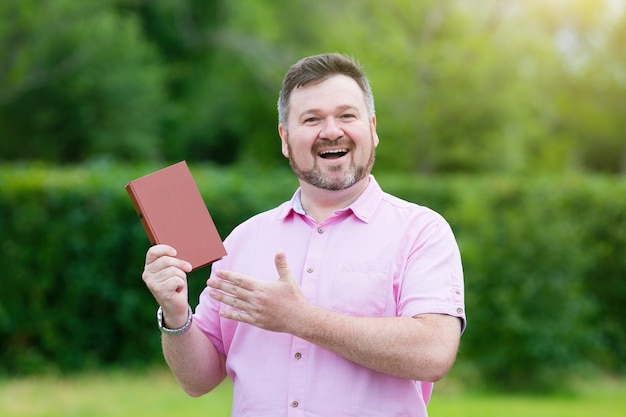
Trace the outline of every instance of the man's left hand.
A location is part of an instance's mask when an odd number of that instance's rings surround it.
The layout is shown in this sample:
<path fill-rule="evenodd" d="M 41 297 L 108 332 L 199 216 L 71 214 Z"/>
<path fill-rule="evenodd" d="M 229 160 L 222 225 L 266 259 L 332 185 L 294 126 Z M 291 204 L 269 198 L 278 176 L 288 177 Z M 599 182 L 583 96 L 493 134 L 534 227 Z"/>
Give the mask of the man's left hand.
<path fill-rule="evenodd" d="M 275 255 L 275 264 L 279 278 L 274 281 L 263 281 L 250 276 L 231 271 L 222 270 L 216 272 L 215 277 L 208 280 L 207 285 L 213 289 L 209 294 L 212 298 L 231 307 L 233 309 L 222 309 L 219 314 L 225 318 L 253 325 L 270 331 L 292 333 L 299 324 L 298 319 L 306 316 L 302 313 L 309 305 L 305 299 L 296 280 L 290 270 L 284 253 L 280 252 Z"/>

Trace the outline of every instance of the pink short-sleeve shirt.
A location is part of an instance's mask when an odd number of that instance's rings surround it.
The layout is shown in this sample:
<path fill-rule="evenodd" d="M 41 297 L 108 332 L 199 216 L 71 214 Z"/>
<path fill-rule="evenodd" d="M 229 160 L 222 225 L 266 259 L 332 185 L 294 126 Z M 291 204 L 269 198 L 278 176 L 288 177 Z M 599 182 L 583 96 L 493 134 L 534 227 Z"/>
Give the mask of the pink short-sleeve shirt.
<path fill-rule="evenodd" d="M 213 265 L 213 270 L 225 269 L 240 272 L 264 280 L 274 280 L 278 277 L 274 264 L 274 253 L 284 251 L 290 267 L 309 302 L 332 311 L 353 316 L 382 317 L 412 317 L 419 314 L 436 313 L 459 317 L 465 326 L 463 275 L 458 247 L 448 223 L 438 214 L 427 208 L 407 202 L 383 192 L 371 175 L 370 185 L 354 203 L 318 224 L 306 216 L 299 203 L 299 190 L 294 198 L 276 208 L 253 217 L 236 228 L 224 242 L 229 255 Z M 309 417 L 376 416 L 427 416 L 426 408 L 432 388 L 431 383 L 392 377 L 357 365 L 313 344 L 287 334 L 270 332 L 248 325 L 220 318 L 219 309 L 227 307 L 210 298 L 206 290 L 201 295 L 193 320 L 226 358 L 227 373 L 234 383 L 232 416 L 305 416 Z"/>

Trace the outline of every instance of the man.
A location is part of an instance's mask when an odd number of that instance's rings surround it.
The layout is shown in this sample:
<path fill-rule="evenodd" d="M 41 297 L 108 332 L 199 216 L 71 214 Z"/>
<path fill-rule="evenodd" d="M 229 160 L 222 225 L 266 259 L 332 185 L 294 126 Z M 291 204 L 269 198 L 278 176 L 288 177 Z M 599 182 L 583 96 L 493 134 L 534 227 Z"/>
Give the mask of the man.
<path fill-rule="evenodd" d="M 213 265 L 211 274 L 194 315 L 188 305 L 186 275 L 191 265 L 176 258 L 176 249 L 161 244 L 148 249 L 143 279 L 159 304 L 165 359 L 185 392 L 196 397 L 212 390 L 228 376 L 234 382 L 233 416 L 379 416 L 424 416 L 433 383 L 445 375 L 454 362 L 465 320 L 462 271 L 459 250 L 448 224 L 438 213 L 383 193 L 371 173 L 378 143 L 372 91 L 360 67 L 352 59 L 336 53 L 307 57 L 291 67 L 284 80 L 279 100 L 279 130 L 283 155 L 288 158 L 300 184 L 291 201 L 253 217 L 236 228 L 224 242 L 229 255 Z"/>

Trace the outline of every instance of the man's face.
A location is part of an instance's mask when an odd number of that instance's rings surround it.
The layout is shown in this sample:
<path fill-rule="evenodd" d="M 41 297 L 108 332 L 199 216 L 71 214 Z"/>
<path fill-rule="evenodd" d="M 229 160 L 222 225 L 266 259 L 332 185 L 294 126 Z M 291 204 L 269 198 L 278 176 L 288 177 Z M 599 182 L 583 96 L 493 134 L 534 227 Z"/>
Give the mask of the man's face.
<path fill-rule="evenodd" d="M 312 84 L 294 89 L 291 94 L 287 125 L 279 124 L 279 132 L 282 142 L 282 154 L 289 159 L 292 168 L 300 180 L 320 188 L 331 190 L 339 190 L 348 188 L 367 176 L 371 171 L 375 157 L 375 149 L 378 144 L 375 115 L 370 117 L 365 102 L 363 92 L 352 78 L 342 75 L 335 75 L 318 84 Z"/>

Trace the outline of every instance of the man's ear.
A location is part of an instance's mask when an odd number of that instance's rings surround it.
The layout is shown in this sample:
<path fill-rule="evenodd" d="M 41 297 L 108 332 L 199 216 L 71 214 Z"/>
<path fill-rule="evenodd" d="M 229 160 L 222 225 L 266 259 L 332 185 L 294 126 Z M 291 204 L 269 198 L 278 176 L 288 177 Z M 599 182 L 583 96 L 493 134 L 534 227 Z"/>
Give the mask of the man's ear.
<path fill-rule="evenodd" d="M 376 129 L 376 116 L 374 115 L 371 120 L 371 125 L 372 135 L 374 142 L 374 147 L 377 147 L 379 143 L 379 140 L 378 135 Z"/>
<path fill-rule="evenodd" d="M 281 146 L 281 150 L 284 157 L 289 158 L 289 152 L 287 143 L 288 139 L 288 133 L 287 131 L 282 124 L 278 124 L 278 131 L 281 141 L 282 145 Z"/>

